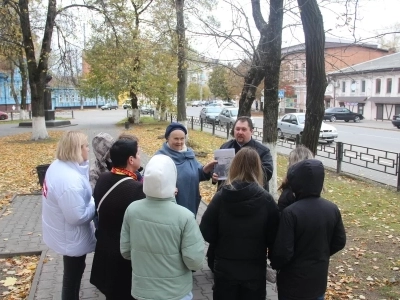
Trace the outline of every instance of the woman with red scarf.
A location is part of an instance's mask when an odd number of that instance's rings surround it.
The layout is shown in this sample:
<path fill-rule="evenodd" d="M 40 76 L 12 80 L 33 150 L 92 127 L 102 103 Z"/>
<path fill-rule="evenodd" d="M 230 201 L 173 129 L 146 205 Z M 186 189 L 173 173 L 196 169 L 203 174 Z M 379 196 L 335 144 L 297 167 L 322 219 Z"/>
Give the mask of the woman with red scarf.
<path fill-rule="evenodd" d="M 115 142 L 110 150 L 110 155 L 113 166 L 110 172 L 102 173 L 99 178 L 96 184 L 93 195 L 95 202 L 98 215 L 98 228 L 96 232 L 97 242 L 93 262 L 90 282 L 94 285 L 105 295 L 107 300 L 111 300 L 115 299 L 122 300 L 132 300 L 131 291 L 132 271 L 130 261 L 126 260 L 121 256 L 120 249 L 120 235 L 124 214 L 126 209 L 133 201 L 145 198 L 143 191 L 143 184 L 138 180 L 136 172 L 140 167 L 140 158 L 137 141 L 121 139 Z"/>

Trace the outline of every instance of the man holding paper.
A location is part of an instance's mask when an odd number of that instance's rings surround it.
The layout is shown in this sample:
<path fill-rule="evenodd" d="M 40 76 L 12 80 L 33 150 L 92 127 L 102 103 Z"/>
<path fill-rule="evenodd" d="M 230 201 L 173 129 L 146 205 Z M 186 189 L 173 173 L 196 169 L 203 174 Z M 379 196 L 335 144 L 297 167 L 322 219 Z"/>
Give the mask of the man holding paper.
<path fill-rule="evenodd" d="M 269 148 L 265 146 L 257 141 L 252 139 L 253 130 L 254 128 L 253 123 L 250 117 L 242 116 L 237 118 L 233 128 L 234 139 L 231 140 L 223 144 L 219 149 L 234 149 L 236 154 L 242 147 L 251 147 L 255 149 L 259 155 L 262 163 L 262 167 L 264 175 L 264 189 L 269 191 L 269 183 L 268 183 L 272 176 L 273 170 L 273 163 Z M 218 187 L 223 182 L 215 171 L 212 178 L 214 184 L 218 182 Z M 219 156 L 218 149 L 214 155 Z M 214 159 L 218 160 L 218 156 Z"/>

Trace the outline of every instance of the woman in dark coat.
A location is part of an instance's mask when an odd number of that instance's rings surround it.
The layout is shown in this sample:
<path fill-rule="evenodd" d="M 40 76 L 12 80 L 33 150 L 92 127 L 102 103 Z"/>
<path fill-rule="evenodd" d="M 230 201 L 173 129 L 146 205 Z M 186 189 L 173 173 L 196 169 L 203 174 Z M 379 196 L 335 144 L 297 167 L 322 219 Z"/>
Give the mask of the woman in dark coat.
<path fill-rule="evenodd" d="M 263 173 L 260 158 L 257 152 L 249 147 L 244 147 L 236 155 L 231 164 L 227 179 L 223 187 L 216 193 L 203 216 L 200 226 L 204 239 L 215 247 L 213 300 L 227 299 L 232 300 L 265 299 L 266 293 L 266 254 L 273 246 L 279 222 L 279 211 L 272 196 L 263 188 Z"/>
<path fill-rule="evenodd" d="M 283 209 L 295 202 L 295 197 L 292 190 L 287 181 L 287 177 L 285 177 L 279 189 L 282 191 L 280 196 L 278 200 L 278 207 L 281 213 Z M 289 161 L 288 168 L 297 163 L 304 160 L 314 158 L 313 154 L 307 147 L 300 145 L 290 152 L 289 157 Z"/>
<path fill-rule="evenodd" d="M 313 159 L 308 159 L 295 164 L 289 168 L 287 175 L 288 182 L 295 196 L 296 201 L 283 210 L 272 254 L 270 258 L 272 268 L 279 270 L 277 277 L 278 296 L 279 300 L 323 300 L 327 285 L 328 272 L 330 256 L 344 248 L 346 241 L 346 235 L 340 211 L 335 204 L 321 197 L 325 174 L 323 165 L 320 161 Z"/>
<path fill-rule="evenodd" d="M 140 167 L 140 158 L 137 141 L 127 140 L 117 140 L 110 149 L 110 154 L 113 165 L 111 172 L 102 173 L 97 181 L 93 195 L 98 213 L 98 228 L 96 232 L 97 242 L 93 262 L 90 282 L 94 285 L 105 295 L 107 300 L 132 300 L 131 291 L 132 271 L 130 261 L 124 259 L 120 252 L 120 233 L 126 208 L 134 201 L 145 198 L 142 183 L 138 181 L 136 172 Z M 110 189 L 115 184 L 126 177 L 126 180 L 120 183 L 101 201 L 103 197 Z"/>

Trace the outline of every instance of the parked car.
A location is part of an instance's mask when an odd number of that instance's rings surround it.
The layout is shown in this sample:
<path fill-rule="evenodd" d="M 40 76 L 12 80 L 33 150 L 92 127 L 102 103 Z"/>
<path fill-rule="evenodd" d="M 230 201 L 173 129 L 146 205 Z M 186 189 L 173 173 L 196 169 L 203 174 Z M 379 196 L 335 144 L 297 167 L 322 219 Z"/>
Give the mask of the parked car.
<path fill-rule="evenodd" d="M 348 122 L 351 120 L 355 122 L 358 122 L 364 118 L 362 114 L 353 112 L 346 108 L 342 107 L 338 107 L 336 108 L 329 108 L 325 110 L 324 120 L 329 120 L 330 122 L 334 122 L 337 120 L 345 120 L 343 121 Z"/>
<path fill-rule="evenodd" d="M 192 101 L 191 104 L 192 107 L 197 107 L 201 106 L 200 103 L 200 101 L 195 100 L 197 101 Z"/>
<path fill-rule="evenodd" d="M 123 104 L 123 109 L 128 109 L 129 108 L 130 110 L 131 106 L 131 102 L 132 101 L 128 100 Z"/>
<path fill-rule="evenodd" d="M 106 103 L 105 105 L 101 106 L 101 110 L 107 110 L 116 109 L 114 110 L 118 109 L 118 106 L 116 105 L 114 105 L 110 103 Z"/>
<path fill-rule="evenodd" d="M 234 103 L 232 102 L 223 102 L 222 105 L 224 107 L 236 107 Z"/>
<path fill-rule="evenodd" d="M 400 129 L 400 114 L 396 115 L 394 115 L 393 118 L 392 122 L 393 126 L 398 127 L 396 128 Z"/>
<path fill-rule="evenodd" d="M 224 107 L 220 113 L 218 117 L 218 121 L 221 126 L 226 126 L 228 123 L 231 129 L 236 120 L 238 115 L 238 108 L 236 107 Z M 254 125 L 254 120 L 252 117 L 251 119 Z"/>
<path fill-rule="evenodd" d="M 278 138 L 282 138 L 287 137 L 285 138 L 295 139 L 297 135 L 302 135 L 304 129 L 305 117 L 305 113 L 291 113 L 284 115 L 280 120 L 279 118 L 277 126 L 278 130 Z M 334 141 L 334 139 L 338 137 L 338 133 L 336 128 L 322 121 L 320 132 L 319 139 L 330 143 Z"/>
<path fill-rule="evenodd" d="M 154 114 L 154 109 L 148 106 L 141 106 L 139 110 L 140 112 L 140 114 L 147 114 L 151 115 Z"/>
<path fill-rule="evenodd" d="M 5 112 L 0 111 L 0 120 L 4 120 L 8 119 L 8 114 Z"/>
<path fill-rule="evenodd" d="M 207 123 L 212 123 L 214 119 L 215 121 L 215 123 L 218 124 L 218 118 L 220 111 L 221 113 L 222 108 L 218 107 L 211 106 L 207 106 L 202 109 L 200 113 L 200 119 Z"/>

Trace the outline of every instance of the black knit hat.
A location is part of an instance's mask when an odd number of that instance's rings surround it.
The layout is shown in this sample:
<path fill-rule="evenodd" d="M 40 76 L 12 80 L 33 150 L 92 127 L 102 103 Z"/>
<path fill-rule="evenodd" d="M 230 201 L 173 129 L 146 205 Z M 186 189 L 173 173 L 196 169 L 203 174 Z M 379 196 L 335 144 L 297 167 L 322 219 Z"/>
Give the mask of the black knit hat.
<path fill-rule="evenodd" d="M 172 123 L 170 123 L 166 129 L 165 133 L 165 137 L 166 139 L 168 138 L 172 131 L 176 130 L 180 130 L 184 132 L 186 136 L 187 132 L 187 130 L 182 124 L 175 122 Z"/>

